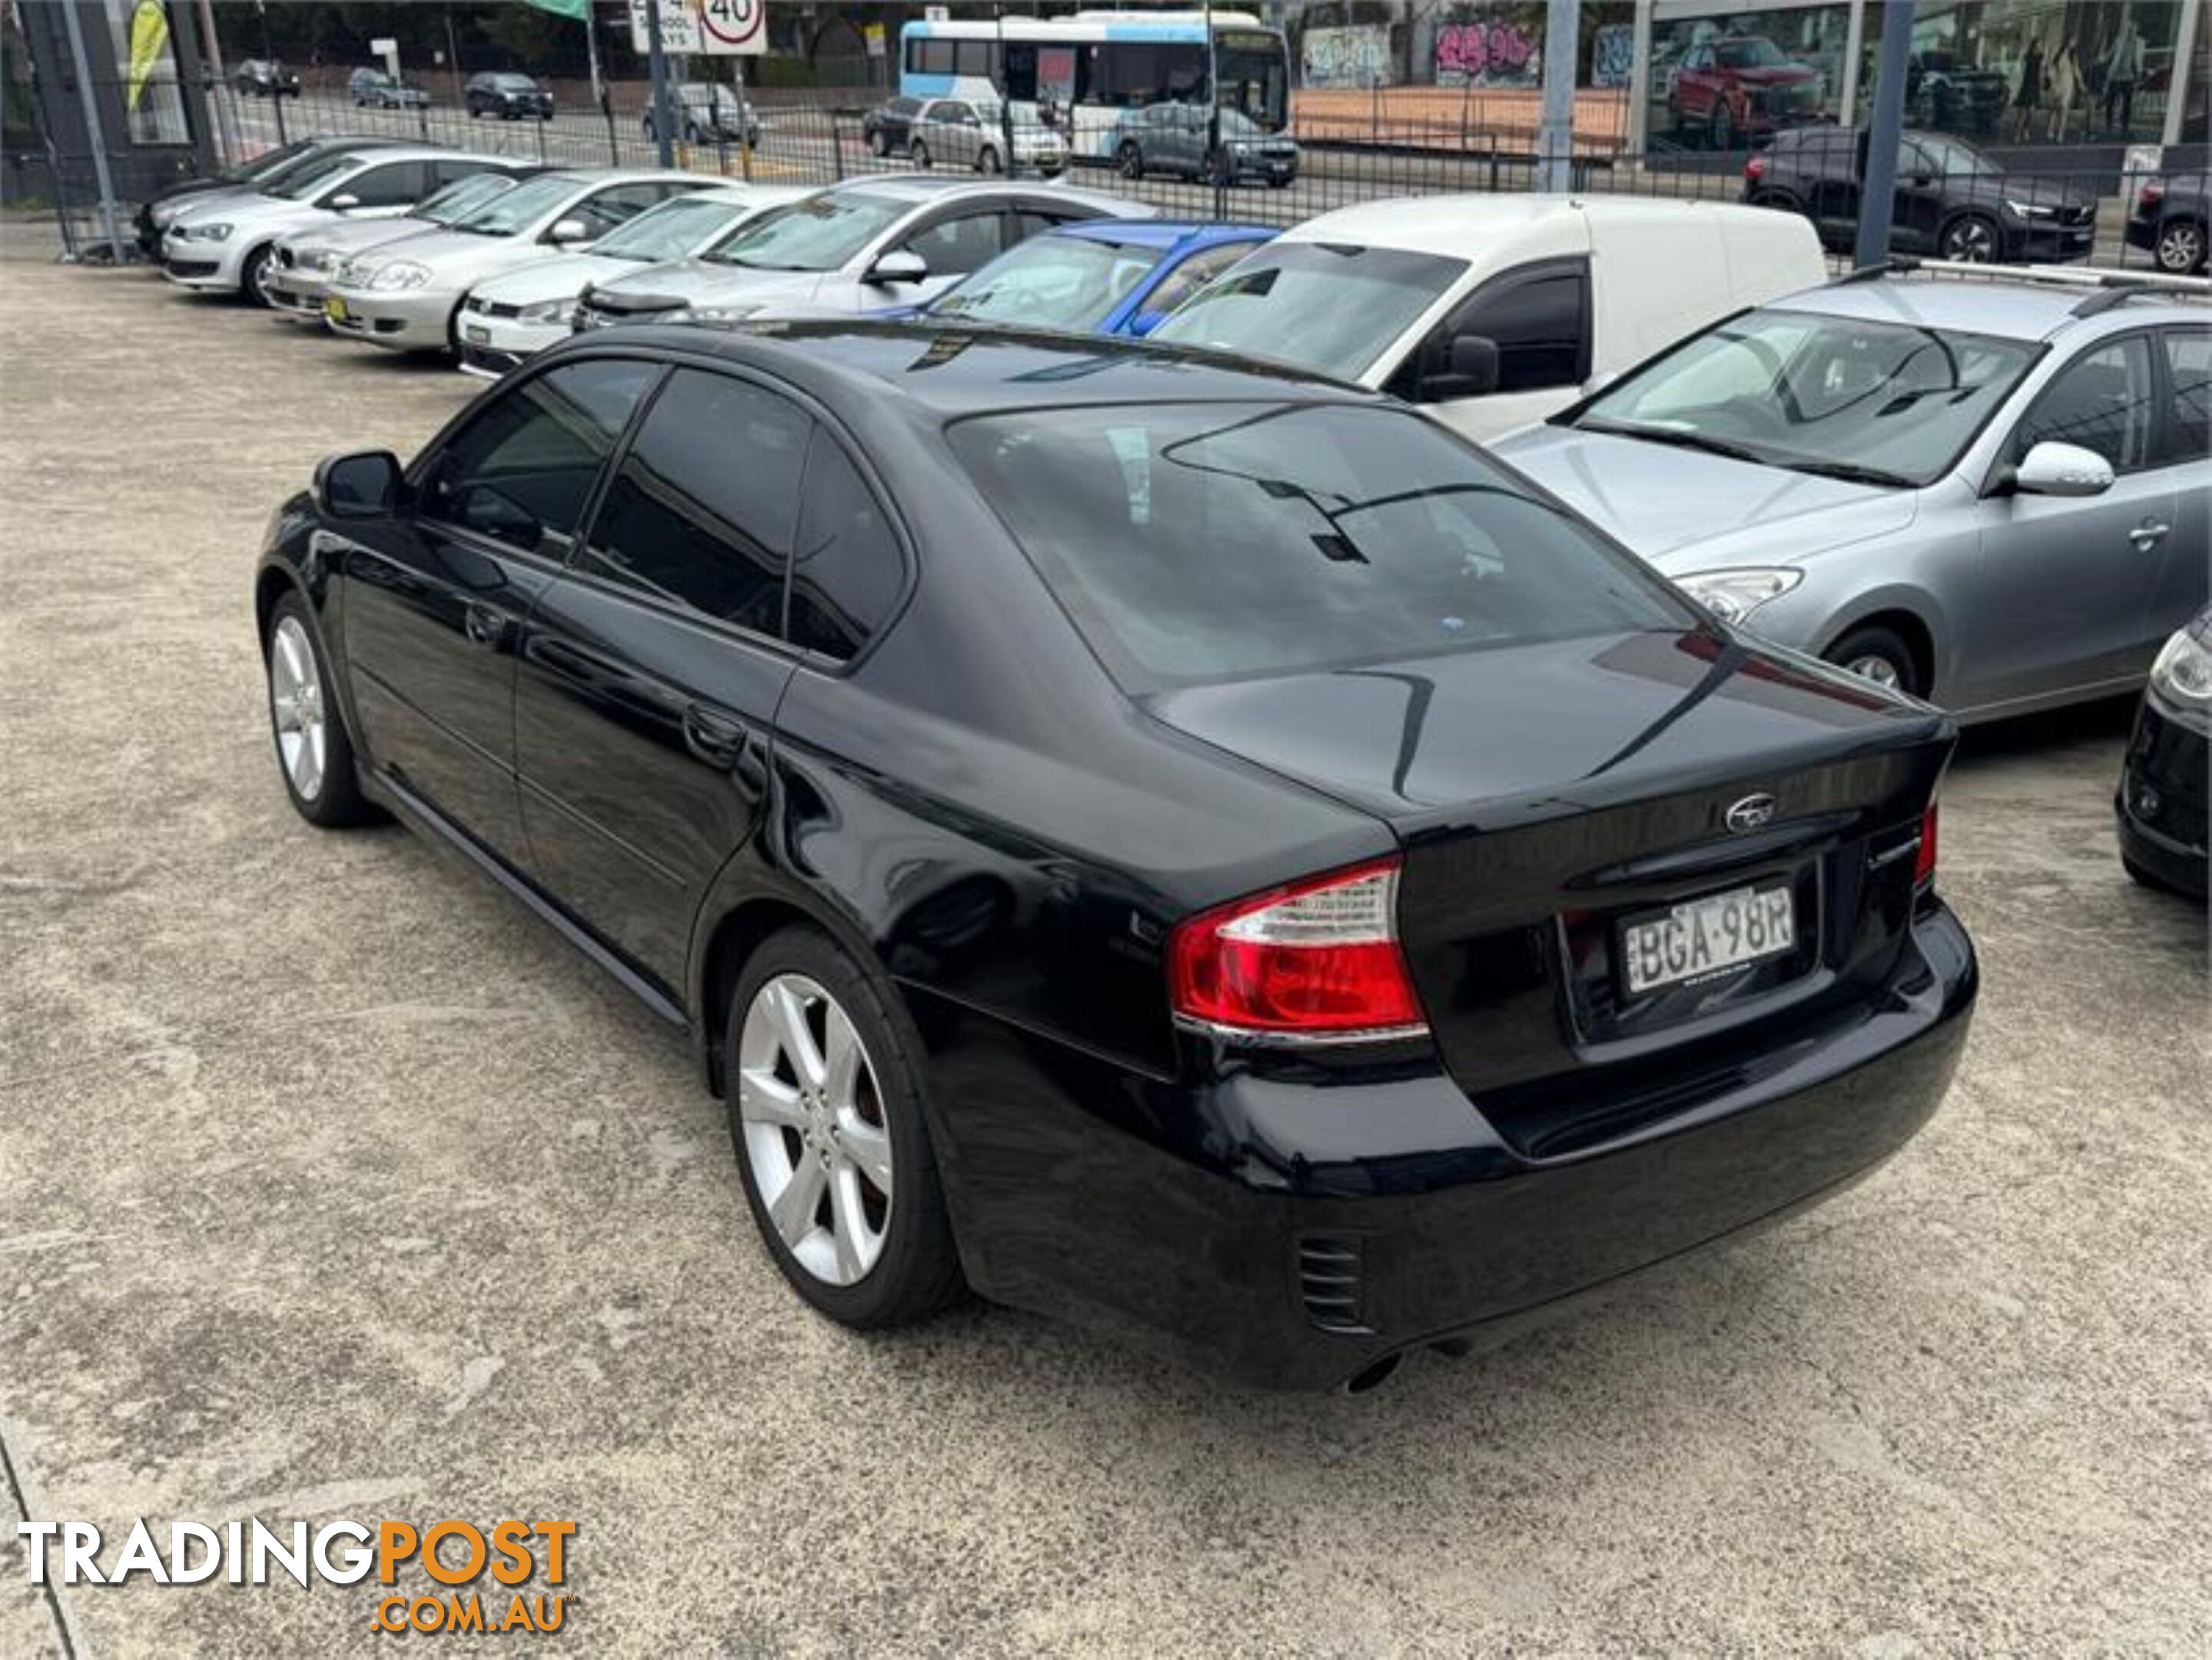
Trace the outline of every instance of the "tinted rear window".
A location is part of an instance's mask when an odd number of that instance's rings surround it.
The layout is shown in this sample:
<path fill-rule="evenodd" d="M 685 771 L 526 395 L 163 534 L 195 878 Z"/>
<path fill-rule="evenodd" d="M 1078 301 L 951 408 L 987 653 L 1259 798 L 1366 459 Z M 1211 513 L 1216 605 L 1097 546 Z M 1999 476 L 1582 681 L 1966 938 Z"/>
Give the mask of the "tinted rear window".
<path fill-rule="evenodd" d="M 1132 691 L 1547 640 L 1692 625 L 1694 615 L 1650 575 L 1478 453 L 1412 412 L 1359 405 L 1215 404 L 1091 408 L 970 419 L 950 429 L 953 448 L 1109 669 Z"/>

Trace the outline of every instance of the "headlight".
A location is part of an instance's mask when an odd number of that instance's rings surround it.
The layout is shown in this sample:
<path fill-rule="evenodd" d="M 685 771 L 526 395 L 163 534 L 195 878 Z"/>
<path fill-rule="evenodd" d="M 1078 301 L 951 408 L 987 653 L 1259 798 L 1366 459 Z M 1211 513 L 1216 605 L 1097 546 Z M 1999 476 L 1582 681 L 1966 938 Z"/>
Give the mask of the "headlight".
<path fill-rule="evenodd" d="M 1692 574 L 1676 579 L 1677 585 L 1727 623 L 1741 624 L 1760 606 L 1796 587 L 1802 580 L 1802 572 L 1793 569 L 1736 569 Z"/>
<path fill-rule="evenodd" d="M 2057 210 L 2055 207 L 2033 204 L 2019 202 L 2007 199 L 2004 204 L 2008 210 L 2019 216 L 2027 218 L 2045 218 L 2053 216 Z"/>
<path fill-rule="evenodd" d="M 573 299 L 563 298 L 524 306 L 519 310 L 516 320 L 523 323 L 541 325 L 554 324 L 565 325 L 570 323 L 576 303 Z"/>
<path fill-rule="evenodd" d="M 174 204 L 155 204 L 149 209 L 149 222 L 157 228 L 166 228 L 175 216 L 178 210 Z"/>
<path fill-rule="evenodd" d="M 234 228 L 231 223 L 225 222 L 189 225 L 179 228 L 177 234 L 180 240 L 221 241 L 230 238 Z"/>
<path fill-rule="evenodd" d="M 300 271 L 319 272 L 325 271 L 331 265 L 333 256 L 330 250 L 302 249 L 295 251 L 294 258 L 295 268 Z"/>
<path fill-rule="evenodd" d="M 425 284 L 432 275 L 429 268 L 419 263 L 395 260 L 376 270 L 368 280 L 368 286 L 372 290 L 400 290 L 418 288 Z"/>
<path fill-rule="evenodd" d="M 2185 630 L 2173 634 L 2156 659 L 2150 677 L 2154 689 L 2171 702 L 2185 708 L 2212 710 L 2212 648 Z"/>
<path fill-rule="evenodd" d="M 715 307 L 691 307 L 670 315 L 668 319 L 691 322 L 734 322 L 744 320 L 760 313 L 765 307 L 761 305 L 735 305 Z"/>

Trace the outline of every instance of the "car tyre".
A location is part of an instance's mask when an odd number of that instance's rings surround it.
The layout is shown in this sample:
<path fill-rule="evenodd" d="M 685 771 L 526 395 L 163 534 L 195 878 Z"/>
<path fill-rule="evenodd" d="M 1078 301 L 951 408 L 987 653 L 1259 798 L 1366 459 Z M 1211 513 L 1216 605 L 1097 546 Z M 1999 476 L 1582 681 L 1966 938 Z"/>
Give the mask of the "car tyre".
<path fill-rule="evenodd" d="M 1144 175 L 1144 163 L 1140 148 L 1134 141 L 1125 141 L 1117 150 L 1117 166 L 1121 177 L 1133 182 L 1141 180 Z"/>
<path fill-rule="evenodd" d="M 1708 149 L 1714 151 L 1726 151 L 1734 148 L 1735 137 L 1733 113 L 1725 98 L 1715 101 L 1708 119 L 1707 130 Z"/>
<path fill-rule="evenodd" d="M 1872 624 L 1847 632 L 1826 654 L 1827 660 L 1872 681 L 1915 696 L 1925 696 L 1927 690 L 1917 660 L 1908 642 L 1895 629 Z"/>
<path fill-rule="evenodd" d="M 1002 173 L 1004 169 L 996 149 L 987 144 L 979 149 L 975 163 L 975 170 L 980 173 L 996 174 Z"/>
<path fill-rule="evenodd" d="M 868 148 L 878 159 L 888 159 L 891 153 L 891 143 L 887 133 L 878 128 L 867 135 Z"/>
<path fill-rule="evenodd" d="M 913 164 L 918 168 L 927 169 L 931 165 L 930 152 L 925 142 L 918 137 L 910 142 L 908 148 L 908 156 Z"/>
<path fill-rule="evenodd" d="M 2165 222 L 2160 228 L 2154 253 L 2159 269 L 2168 275 L 2188 276 L 2203 271 L 2207 265 L 2207 234 L 2205 224 L 2193 218 L 2178 217 Z"/>
<path fill-rule="evenodd" d="M 1970 213 L 1958 216 L 1944 226 L 1938 240 L 1939 253 L 1944 259 L 1963 263 L 1996 263 L 2002 253 L 1996 222 L 1982 214 Z"/>
<path fill-rule="evenodd" d="M 770 937 L 748 959 L 728 1008 L 725 1053 L 728 1117 L 746 1201 L 773 1261 L 798 1294 L 819 1312 L 851 1329 L 878 1329 L 924 1320 L 957 1299 L 964 1284 L 927 1121 L 921 1043 L 890 985 L 811 926 L 792 926 Z"/>
<path fill-rule="evenodd" d="M 264 657 L 271 727 L 280 776 L 295 810 L 309 823 L 327 830 L 371 823 L 380 816 L 361 793 L 355 754 L 307 605 L 295 590 L 279 599 L 270 615 Z"/>
<path fill-rule="evenodd" d="M 266 244 L 248 252 L 240 268 L 240 295 L 246 303 L 264 309 L 274 307 L 267 288 L 275 258 L 273 244 Z"/>

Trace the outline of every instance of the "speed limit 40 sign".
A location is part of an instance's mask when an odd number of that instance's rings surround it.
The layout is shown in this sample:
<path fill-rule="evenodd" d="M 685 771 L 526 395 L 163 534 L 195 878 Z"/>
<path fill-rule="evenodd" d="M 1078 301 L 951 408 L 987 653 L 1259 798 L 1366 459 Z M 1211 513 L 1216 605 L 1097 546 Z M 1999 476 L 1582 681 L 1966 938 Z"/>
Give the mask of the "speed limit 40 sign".
<path fill-rule="evenodd" d="M 699 0 L 701 32 L 705 52 L 714 55 L 757 55 L 766 50 L 766 0 Z"/>

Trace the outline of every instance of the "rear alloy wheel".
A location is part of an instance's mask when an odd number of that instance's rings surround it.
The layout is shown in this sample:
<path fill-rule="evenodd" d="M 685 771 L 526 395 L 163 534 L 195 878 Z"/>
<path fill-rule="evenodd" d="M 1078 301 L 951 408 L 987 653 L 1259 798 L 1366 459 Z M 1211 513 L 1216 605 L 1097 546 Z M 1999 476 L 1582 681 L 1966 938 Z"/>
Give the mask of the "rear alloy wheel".
<path fill-rule="evenodd" d="M 986 145 L 979 150 L 975 164 L 976 171 L 982 173 L 997 174 L 1002 173 L 1003 167 L 996 148 Z"/>
<path fill-rule="evenodd" d="M 1915 696 L 1924 696 L 1926 690 L 1919 666 L 1909 644 L 1893 630 L 1879 625 L 1853 629 L 1826 654 L 1828 660 L 1872 683 Z"/>
<path fill-rule="evenodd" d="M 2204 224 L 2191 219 L 2178 218 L 2167 221 L 2159 230 L 2154 257 L 2160 271 L 2172 276 L 2188 276 L 2203 269 L 2207 262 L 2207 240 Z"/>
<path fill-rule="evenodd" d="M 869 145 L 873 154 L 880 159 L 888 159 L 892 152 L 892 143 L 888 133 L 879 128 L 869 136 Z"/>
<path fill-rule="evenodd" d="M 916 167 L 926 169 L 931 166 L 931 158 L 927 145 L 917 137 L 911 142 L 908 149 L 909 159 Z"/>
<path fill-rule="evenodd" d="M 1993 263 L 1998 258 L 1998 233 L 1995 222 L 1984 216 L 1967 213 L 1951 222 L 1943 230 L 1939 244 L 1942 255 L 1947 260 L 1966 263 Z"/>
<path fill-rule="evenodd" d="M 310 823 L 326 829 L 368 823 L 377 815 L 360 793 L 352 746 L 317 648 L 307 607 L 296 592 L 281 598 L 271 617 L 267 642 L 266 668 L 272 728 L 282 777 L 295 809 Z"/>
<path fill-rule="evenodd" d="M 1731 110 L 1724 98 L 1717 101 L 1711 110 L 1708 122 L 1708 149 L 1717 151 L 1724 151 L 1733 149 L 1735 140 L 1735 124 Z"/>
<path fill-rule="evenodd" d="M 961 1290 L 960 1271 L 923 1112 L 917 1049 L 891 1003 L 892 994 L 821 933 L 798 926 L 771 937 L 749 960 L 732 1000 L 726 1049 L 730 1121 L 748 1203 L 777 1267 L 805 1301 L 842 1324 L 865 1329 L 905 1323 L 938 1311 Z"/>
<path fill-rule="evenodd" d="M 1126 141 L 1121 145 L 1117 153 L 1118 170 L 1121 177 L 1131 181 L 1141 180 L 1144 173 L 1144 165 L 1140 149 L 1134 141 Z"/>

